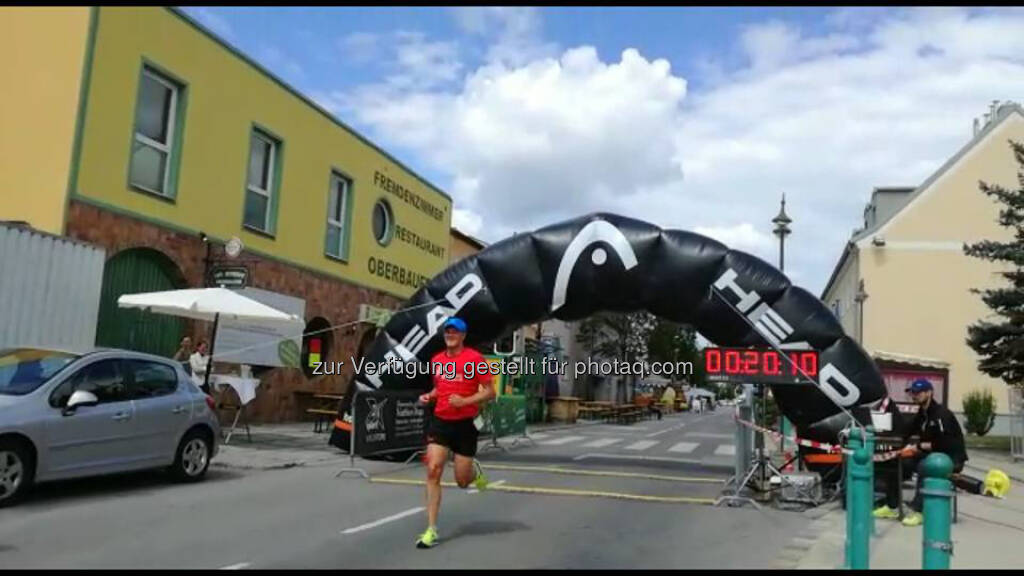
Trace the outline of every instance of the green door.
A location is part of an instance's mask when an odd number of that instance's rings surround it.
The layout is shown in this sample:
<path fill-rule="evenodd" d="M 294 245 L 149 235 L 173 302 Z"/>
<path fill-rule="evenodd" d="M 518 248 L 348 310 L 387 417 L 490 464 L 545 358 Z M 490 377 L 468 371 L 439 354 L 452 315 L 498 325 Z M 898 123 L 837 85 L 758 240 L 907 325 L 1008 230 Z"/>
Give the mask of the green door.
<path fill-rule="evenodd" d="M 167 356 L 173 356 L 184 334 L 185 320 L 181 318 L 129 309 L 122 309 L 117 306 L 117 299 L 125 294 L 181 289 L 185 285 L 177 266 L 165 255 L 155 250 L 141 248 L 121 251 L 105 263 L 96 339 L 97 346 L 127 349 Z"/>

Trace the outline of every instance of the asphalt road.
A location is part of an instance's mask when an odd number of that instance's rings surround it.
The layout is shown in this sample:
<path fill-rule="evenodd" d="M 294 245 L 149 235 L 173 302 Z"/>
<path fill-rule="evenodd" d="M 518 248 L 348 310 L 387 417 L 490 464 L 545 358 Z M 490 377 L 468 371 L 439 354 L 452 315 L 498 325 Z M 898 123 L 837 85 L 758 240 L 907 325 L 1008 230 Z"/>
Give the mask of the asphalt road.
<path fill-rule="evenodd" d="M 33 497 L 17 507 L 0 510 L 0 566 L 7 568 L 724 568 L 765 568 L 808 519 L 795 512 L 712 506 L 730 472 L 731 420 L 727 409 L 704 415 L 683 414 L 626 426 L 585 426 L 537 435 L 535 445 L 523 444 L 506 451 L 482 450 L 481 459 L 495 488 L 481 492 L 445 488 L 439 527 L 442 543 L 432 550 L 416 550 L 414 540 L 425 527 L 421 466 L 374 462 L 374 482 L 354 476 L 334 477 L 348 459 L 319 466 L 261 471 L 211 469 L 205 482 L 193 485 L 172 484 L 159 472 L 75 481 L 39 487 Z"/>

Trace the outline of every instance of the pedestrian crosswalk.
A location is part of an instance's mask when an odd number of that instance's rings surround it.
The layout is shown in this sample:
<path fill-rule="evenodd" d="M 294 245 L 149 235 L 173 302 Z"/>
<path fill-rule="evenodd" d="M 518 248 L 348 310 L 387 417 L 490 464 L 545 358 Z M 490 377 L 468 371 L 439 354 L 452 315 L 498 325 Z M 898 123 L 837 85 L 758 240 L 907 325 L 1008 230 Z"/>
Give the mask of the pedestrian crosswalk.
<path fill-rule="evenodd" d="M 639 441 L 629 445 L 624 448 L 628 450 L 641 451 L 646 450 L 660 443 L 659 441 L 653 440 L 648 440 L 644 441 Z"/>
<path fill-rule="evenodd" d="M 619 449 L 628 453 L 643 453 L 652 454 L 657 452 L 692 455 L 698 453 L 710 457 L 731 457 L 735 455 L 735 444 L 721 442 L 728 435 L 707 433 L 703 434 L 687 434 L 683 436 L 693 441 L 662 440 L 656 439 L 639 439 L 621 436 L 604 436 L 564 435 L 556 433 L 531 433 L 531 437 L 538 445 L 548 447 L 592 449 L 603 448 Z"/>
<path fill-rule="evenodd" d="M 583 444 L 582 447 L 591 448 L 600 448 L 610 446 L 614 444 L 618 443 L 623 440 L 619 438 L 600 438 Z"/>
<path fill-rule="evenodd" d="M 694 451 L 699 445 L 698 443 L 688 442 L 680 442 L 668 448 L 668 452 L 685 453 L 689 453 Z"/>
<path fill-rule="evenodd" d="M 541 441 L 540 444 L 554 446 L 559 445 L 563 445 L 579 441 L 579 440 L 583 440 L 587 437 L 581 436 L 563 436 L 555 439 Z"/>

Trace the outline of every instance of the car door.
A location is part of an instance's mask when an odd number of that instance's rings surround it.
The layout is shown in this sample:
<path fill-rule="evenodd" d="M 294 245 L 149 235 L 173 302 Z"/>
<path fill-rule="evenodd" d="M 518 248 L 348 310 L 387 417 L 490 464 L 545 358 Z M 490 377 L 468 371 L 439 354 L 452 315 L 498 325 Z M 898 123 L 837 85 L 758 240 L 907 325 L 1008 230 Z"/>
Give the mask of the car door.
<path fill-rule="evenodd" d="M 140 457 L 155 465 L 169 464 L 173 462 L 178 438 L 183 433 L 191 414 L 191 402 L 178 379 L 178 372 L 168 364 L 138 359 L 128 359 L 123 362 L 128 380 L 129 390 L 134 406 L 136 424 L 133 442 Z"/>
<path fill-rule="evenodd" d="M 135 423 L 132 402 L 129 396 L 120 360 L 114 359 L 100 359 L 78 370 L 62 382 L 49 396 L 49 411 L 46 421 L 48 464 L 47 476 L 54 478 L 80 476 L 120 471 L 131 468 L 136 456 L 132 452 L 132 441 Z M 78 406 L 75 411 L 65 415 L 62 410 L 75 390 L 83 390 L 93 393 L 99 401 L 96 406 Z"/>

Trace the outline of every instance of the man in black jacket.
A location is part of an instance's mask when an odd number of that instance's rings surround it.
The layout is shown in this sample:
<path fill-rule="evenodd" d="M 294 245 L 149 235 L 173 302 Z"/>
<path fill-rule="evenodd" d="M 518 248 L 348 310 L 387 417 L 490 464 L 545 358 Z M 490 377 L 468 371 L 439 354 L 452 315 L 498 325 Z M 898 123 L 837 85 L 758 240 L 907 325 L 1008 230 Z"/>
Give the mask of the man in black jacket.
<path fill-rule="evenodd" d="M 944 453 L 953 461 L 953 472 L 960 472 L 968 459 L 962 429 L 954 414 L 934 399 L 934 391 L 930 382 L 924 379 L 918 379 L 906 390 L 919 408 L 916 416 L 904 432 L 904 444 L 912 435 L 918 435 L 920 439 L 917 444 L 905 447 L 905 453 L 913 458 L 903 467 L 907 470 L 917 471 L 917 479 L 915 495 L 909 506 L 914 511 L 903 519 L 903 524 L 909 526 L 918 526 L 924 521 L 921 515 L 923 475 L 921 469 L 921 464 L 925 458 L 933 452 Z M 887 500 L 886 505 L 873 511 L 876 518 L 894 518 L 898 516 L 898 507 L 900 503 L 902 479 L 890 478 L 887 483 Z"/>

